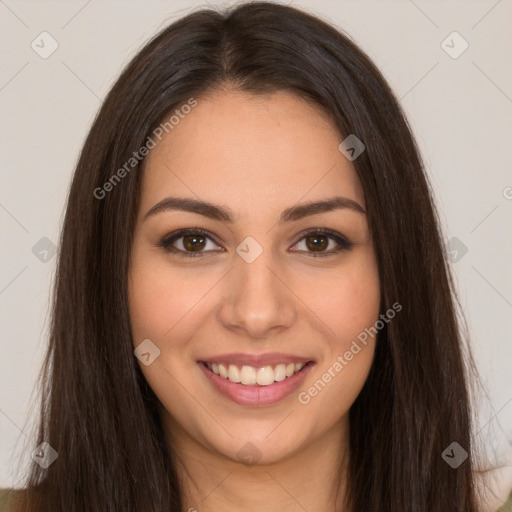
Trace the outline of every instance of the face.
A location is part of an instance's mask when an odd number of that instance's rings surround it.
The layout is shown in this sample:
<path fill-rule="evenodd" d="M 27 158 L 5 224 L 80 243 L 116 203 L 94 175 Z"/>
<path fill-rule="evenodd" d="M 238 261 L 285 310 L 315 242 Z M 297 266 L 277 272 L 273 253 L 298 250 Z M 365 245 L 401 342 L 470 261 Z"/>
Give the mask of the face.
<path fill-rule="evenodd" d="M 233 91 L 213 93 L 197 99 L 197 105 L 169 130 L 147 157 L 131 259 L 129 279 L 129 301 L 134 347 L 144 354 L 139 363 L 143 373 L 161 403 L 163 420 L 171 436 L 233 461 L 252 459 L 261 463 L 277 462 L 313 445 L 327 433 L 348 426 L 348 412 L 367 378 L 374 352 L 374 339 L 361 343 L 361 334 L 379 319 L 380 293 L 377 266 L 366 217 L 364 194 L 353 166 L 337 148 L 342 140 L 333 124 L 316 108 L 293 94 L 281 92 L 262 97 Z"/>

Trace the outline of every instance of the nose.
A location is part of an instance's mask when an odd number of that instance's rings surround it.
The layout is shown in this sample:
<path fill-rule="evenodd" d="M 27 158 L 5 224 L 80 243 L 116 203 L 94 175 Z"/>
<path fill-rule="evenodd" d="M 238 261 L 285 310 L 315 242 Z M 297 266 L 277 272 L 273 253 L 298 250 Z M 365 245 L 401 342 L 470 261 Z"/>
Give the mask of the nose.
<path fill-rule="evenodd" d="M 292 291 L 291 283 L 287 283 L 284 274 L 271 256 L 270 251 L 264 251 L 253 263 L 248 263 L 241 258 L 235 258 L 235 267 L 226 277 L 224 298 L 219 310 L 218 319 L 225 328 L 241 333 L 245 336 L 256 339 L 262 339 L 281 332 L 292 326 L 297 316 L 296 306 L 297 300 Z"/>

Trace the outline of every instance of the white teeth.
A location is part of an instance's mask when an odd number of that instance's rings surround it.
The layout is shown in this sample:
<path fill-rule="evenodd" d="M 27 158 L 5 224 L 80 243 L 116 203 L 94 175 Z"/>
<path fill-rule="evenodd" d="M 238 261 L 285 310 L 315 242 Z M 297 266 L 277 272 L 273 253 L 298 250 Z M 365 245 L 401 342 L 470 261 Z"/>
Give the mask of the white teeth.
<path fill-rule="evenodd" d="M 237 366 L 230 364 L 228 370 L 228 378 L 231 382 L 238 383 L 240 382 L 240 372 Z"/>
<path fill-rule="evenodd" d="M 300 371 L 305 365 L 305 363 L 299 363 L 279 364 L 274 367 L 268 366 L 257 368 L 250 366 L 244 365 L 240 368 L 234 364 L 230 364 L 206 363 L 207 367 L 214 373 L 235 383 L 240 383 L 243 385 L 253 385 L 257 384 L 261 386 L 267 386 L 276 382 L 280 382 Z"/>
<path fill-rule="evenodd" d="M 274 369 L 274 380 L 277 382 L 283 381 L 286 377 L 286 365 L 282 364 L 278 364 Z"/>
<path fill-rule="evenodd" d="M 274 381 L 274 370 L 269 366 L 265 366 L 267 367 L 260 368 L 258 369 L 257 374 L 257 383 L 262 386 L 266 386 L 272 384 Z"/>
<path fill-rule="evenodd" d="M 220 376 L 225 377 L 223 378 L 228 378 L 228 371 L 224 365 L 219 363 L 218 368 Z"/>
<path fill-rule="evenodd" d="M 257 375 L 256 369 L 250 366 L 248 366 L 244 365 L 240 371 L 241 383 L 245 385 L 255 385 L 257 382 Z"/>

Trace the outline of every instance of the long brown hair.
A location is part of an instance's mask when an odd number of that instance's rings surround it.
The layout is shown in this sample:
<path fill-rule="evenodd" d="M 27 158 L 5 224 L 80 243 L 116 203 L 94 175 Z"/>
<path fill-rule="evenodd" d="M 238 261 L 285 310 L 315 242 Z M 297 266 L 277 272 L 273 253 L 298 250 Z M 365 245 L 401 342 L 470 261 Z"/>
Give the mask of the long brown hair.
<path fill-rule="evenodd" d="M 155 396 L 144 379 L 133 352 L 127 297 L 127 278 L 144 161 L 138 162 L 104 193 L 97 193 L 129 161 L 163 120 L 192 97 L 200 101 L 201 95 L 227 87 L 256 94 L 289 91 L 320 107 L 333 120 L 343 138 L 354 133 L 367 148 L 353 163 L 363 187 L 378 264 L 382 294 L 381 307 L 383 312 L 398 300 L 404 309 L 379 332 L 373 365 L 366 384 L 350 410 L 350 464 L 348 478 L 348 504 L 352 512 L 477 512 L 473 453 L 470 441 L 469 379 L 455 291 L 431 190 L 411 130 L 397 100 L 377 68 L 349 37 L 328 23 L 301 10 L 274 3 L 256 2 L 235 6 L 223 12 L 203 9 L 179 19 L 152 39 L 127 66 L 107 96 L 86 139 L 72 181 L 61 238 L 52 309 L 51 336 L 40 380 L 41 404 L 36 445 L 47 441 L 59 456 L 46 470 L 34 462 L 25 480 L 26 510 L 42 512 L 124 511 L 180 511 L 182 506 L 176 455 L 166 448 Z M 470 455 L 457 469 L 452 468 L 441 455 L 455 441 Z"/>

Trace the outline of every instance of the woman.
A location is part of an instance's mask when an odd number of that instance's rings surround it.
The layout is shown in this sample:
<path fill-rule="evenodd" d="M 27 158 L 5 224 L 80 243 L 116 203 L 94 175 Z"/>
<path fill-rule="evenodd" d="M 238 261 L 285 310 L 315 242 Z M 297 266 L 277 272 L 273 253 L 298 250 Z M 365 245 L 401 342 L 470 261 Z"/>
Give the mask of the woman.
<path fill-rule="evenodd" d="M 62 235 L 50 343 L 42 375 L 43 403 L 34 460 L 18 510 L 212 511 L 216 510 L 477 512 L 475 455 L 470 440 L 469 387 L 473 370 L 457 321 L 455 296 L 431 193 L 410 128 L 390 88 L 372 62 L 350 39 L 320 19 L 283 5 L 255 1 L 221 13 L 204 9 L 178 20 L 149 42 L 127 67 L 106 98 L 85 143 L 73 178 Z"/>

